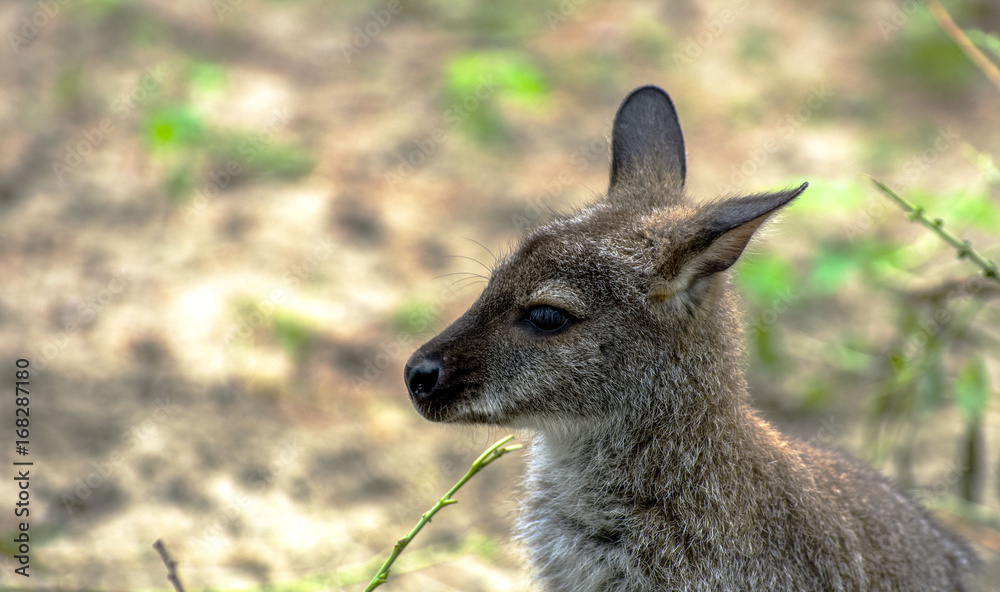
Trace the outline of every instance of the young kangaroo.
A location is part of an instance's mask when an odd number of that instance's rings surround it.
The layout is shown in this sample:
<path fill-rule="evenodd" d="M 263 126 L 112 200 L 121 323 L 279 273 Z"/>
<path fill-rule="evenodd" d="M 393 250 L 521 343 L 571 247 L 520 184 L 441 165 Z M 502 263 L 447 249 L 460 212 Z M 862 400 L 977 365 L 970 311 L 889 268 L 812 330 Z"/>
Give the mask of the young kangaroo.
<path fill-rule="evenodd" d="M 648 85 L 632 92 L 620 106 L 613 124 L 610 183 L 607 194 L 587 209 L 555 220 L 528 234 L 511 254 L 497 264 L 482 295 L 463 316 L 412 355 L 403 374 L 414 406 L 429 421 L 522 427 L 535 433 L 519 530 L 542 588 L 551 591 L 966 591 L 976 559 L 964 543 L 940 527 L 884 478 L 854 461 L 778 433 L 751 409 L 746 383 L 740 321 L 726 274 L 766 218 L 798 196 L 806 187 L 697 204 L 684 195 L 686 165 L 683 137 L 673 105 L 665 91 Z"/>

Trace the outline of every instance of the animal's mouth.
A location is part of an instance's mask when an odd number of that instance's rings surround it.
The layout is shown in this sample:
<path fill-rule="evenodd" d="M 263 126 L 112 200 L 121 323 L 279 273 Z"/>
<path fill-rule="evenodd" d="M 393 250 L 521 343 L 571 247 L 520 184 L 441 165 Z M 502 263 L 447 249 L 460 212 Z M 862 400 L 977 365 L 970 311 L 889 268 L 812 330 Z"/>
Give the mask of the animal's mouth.
<path fill-rule="evenodd" d="M 464 389 L 445 386 L 440 386 L 427 395 L 415 394 L 411 389 L 410 399 L 415 408 L 421 416 L 430 421 L 445 423 L 455 423 L 460 422 L 458 410 L 461 406 Z"/>

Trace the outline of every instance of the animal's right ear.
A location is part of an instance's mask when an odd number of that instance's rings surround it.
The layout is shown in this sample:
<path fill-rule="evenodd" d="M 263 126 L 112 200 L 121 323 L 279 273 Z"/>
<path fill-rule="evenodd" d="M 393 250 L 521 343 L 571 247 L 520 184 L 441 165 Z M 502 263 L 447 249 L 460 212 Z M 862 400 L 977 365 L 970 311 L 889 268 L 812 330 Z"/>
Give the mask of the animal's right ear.
<path fill-rule="evenodd" d="M 657 86 L 643 86 L 633 91 L 624 99 L 615 116 L 612 133 L 612 154 L 609 193 L 612 197 L 628 185 L 636 189 L 647 188 L 666 188 L 679 192 L 683 187 L 686 175 L 686 163 L 684 141 L 676 111 L 668 94 Z"/>
<path fill-rule="evenodd" d="M 658 301 L 672 300 L 678 296 L 694 310 L 707 285 L 702 280 L 731 267 L 736 262 L 759 227 L 775 212 L 785 206 L 805 190 L 808 184 L 804 183 L 797 188 L 774 193 L 764 193 L 751 196 L 723 199 L 706 205 L 693 217 L 683 221 L 684 231 L 674 228 L 674 237 L 661 243 L 657 272 L 650 293 L 652 299 Z M 652 229 L 650 236 L 655 236 L 661 223 L 657 219 L 665 213 L 652 214 L 648 219 Z M 677 223 L 667 216 L 668 222 Z"/>

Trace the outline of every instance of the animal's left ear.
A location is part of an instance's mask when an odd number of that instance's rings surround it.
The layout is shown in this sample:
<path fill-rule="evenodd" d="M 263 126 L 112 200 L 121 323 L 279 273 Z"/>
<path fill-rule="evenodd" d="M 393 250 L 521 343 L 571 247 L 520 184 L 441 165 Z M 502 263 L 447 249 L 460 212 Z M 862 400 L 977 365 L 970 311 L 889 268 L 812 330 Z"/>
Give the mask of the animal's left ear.
<path fill-rule="evenodd" d="M 614 195 L 626 185 L 635 189 L 650 188 L 666 188 L 679 192 L 683 187 L 686 175 L 686 165 L 684 141 L 676 111 L 668 93 L 655 86 L 644 86 L 633 91 L 624 99 L 615 116 L 612 133 L 612 158 L 610 174 L 609 194 Z"/>

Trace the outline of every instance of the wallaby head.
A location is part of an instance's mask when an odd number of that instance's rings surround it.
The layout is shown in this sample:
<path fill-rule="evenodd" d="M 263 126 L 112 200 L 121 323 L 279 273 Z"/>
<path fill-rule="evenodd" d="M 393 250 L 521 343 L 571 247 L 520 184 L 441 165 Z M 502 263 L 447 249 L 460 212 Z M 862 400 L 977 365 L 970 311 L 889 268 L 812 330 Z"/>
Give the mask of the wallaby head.
<path fill-rule="evenodd" d="M 727 273 L 765 220 L 806 188 L 694 203 L 684 194 L 685 152 L 678 119 L 668 95 L 656 87 L 642 87 L 627 96 L 613 122 L 610 184 L 606 195 L 587 209 L 552 221 L 524 237 L 512 253 L 497 264 L 483 293 L 464 315 L 413 354 L 404 372 L 411 399 L 421 415 L 433 421 L 527 427 L 535 432 L 525 483 L 525 497 L 517 527 L 540 581 L 552 592 L 620 591 L 625 592 L 732 590 L 906 590 L 963 591 L 976 556 L 877 474 L 839 455 L 781 435 L 748 406 L 739 323 L 729 292 Z"/>
<path fill-rule="evenodd" d="M 606 195 L 586 210 L 552 221 L 526 236 L 512 253 L 497 264 L 482 295 L 463 316 L 412 355 L 404 376 L 414 405 L 423 416 L 434 421 L 494 424 L 519 427 L 549 428 L 647 416 L 651 407 L 683 403 L 662 400 L 666 392 L 649 393 L 652 384 L 742 380 L 723 371 L 705 377 L 706 366 L 739 368 L 738 324 L 728 300 L 725 271 L 736 262 L 754 233 L 768 217 L 803 191 L 806 185 L 787 191 L 721 199 L 705 204 L 696 204 L 684 194 L 686 167 L 684 143 L 676 112 L 666 92 L 648 85 L 632 92 L 620 106 L 613 124 L 610 184 Z"/>

